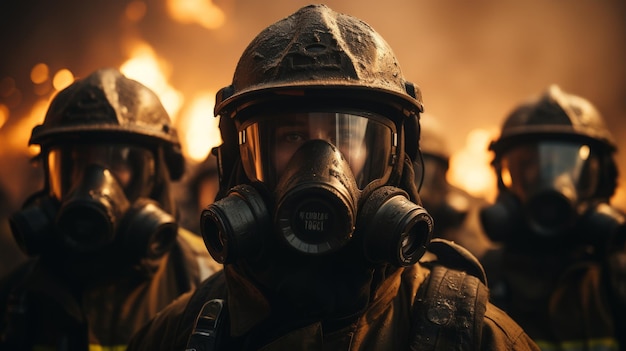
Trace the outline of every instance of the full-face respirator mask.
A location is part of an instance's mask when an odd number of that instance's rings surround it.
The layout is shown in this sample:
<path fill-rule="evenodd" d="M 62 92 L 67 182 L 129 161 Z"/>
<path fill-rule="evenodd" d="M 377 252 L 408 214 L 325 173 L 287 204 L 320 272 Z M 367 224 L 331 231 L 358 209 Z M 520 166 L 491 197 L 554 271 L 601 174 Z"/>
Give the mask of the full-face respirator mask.
<path fill-rule="evenodd" d="M 603 174 L 601 170 L 603 162 L 601 156 L 593 151 L 588 144 L 574 142 L 552 141 L 538 141 L 514 147 L 503 153 L 498 162 L 499 178 L 502 185 L 502 189 L 495 203 L 483 209 L 481 215 L 486 233 L 495 241 L 507 241 L 522 249 L 529 242 L 534 248 L 538 242 L 546 249 L 551 249 L 579 244 L 603 245 L 609 237 L 625 229 L 623 216 L 606 202 L 598 199 L 596 193 Z"/>
<path fill-rule="evenodd" d="M 356 112 L 323 112 L 282 113 L 250 118 L 239 127 L 239 146 L 243 168 L 247 177 L 251 182 L 234 186 L 226 196 L 207 207 L 201 215 L 201 230 L 208 250 L 218 262 L 231 263 L 243 258 L 252 259 L 262 254 L 268 245 L 279 245 L 297 254 L 318 257 L 335 253 L 350 245 L 361 245 L 364 258 L 374 263 L 390 263 L 397 266 L 407 266 L 415 263 L 423 254 L 432 232 L 433 220 L 424 208 L 410 201 L 409 196 L 404 190 L 386 184 L 394 165 L 398 162 L 398 137 L 395 125 L 388 119 L 374 113 Z M 267 238 L 268 233 L 273 233 L 274 237 Z"/>
<path fill-rule="evenodd" d="M 155 184 L 155 159 L 152 150 L 130 145 L 84 144 L 53 146 L 44 154 L 48 157 L 45 161 L 48 186 L 46 190 L 37 194 L 17 213 L 9 219 L 14 236 L 23 251 L 30 255 L 58 254 L 63 255 L 88 255 L 112 246 L 121 247 L 121 252 L 129 257 L 154 259 L 159 257 L 169 250 L 175 241 L 178 227 L 174 218 L 160 207 L 159 203 L 148 196 Z"/>
<path fill-rule="evenodd" d="M 526 250 L 542 250 L 551 251 L 588 244 L 601 248 L 616 235 L 624 232 L 624 216 L 608 203 L 616 188 L 617 168 L 613 159 L 616 144 L 600 113 L 591 102 L 579 96 L 565 92 L 557 85 L 550 85 L 542 94 L 518 105 L 505 119 L 499 138 L 493 141 L 489 148 L 495 154 L 493 165 L 498 177 L 499 194 L 494 204 L 481 210 L 481 221 L 486 232 L 493 241 L 508 242 L 510 247 Z"/>

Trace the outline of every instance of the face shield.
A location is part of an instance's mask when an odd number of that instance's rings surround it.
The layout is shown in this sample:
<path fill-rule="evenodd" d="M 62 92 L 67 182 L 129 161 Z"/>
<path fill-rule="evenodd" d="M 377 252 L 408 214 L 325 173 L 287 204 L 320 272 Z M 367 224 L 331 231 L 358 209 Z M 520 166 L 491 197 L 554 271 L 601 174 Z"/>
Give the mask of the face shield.
<path fill-rule="evenodd" d="M 524 201 L 532 194 L 542 189 L 553 188 L 570 198 L 585 199 L 593 196 L 598 184 L 599 164 L 599 159 L 591 150 L 588 145 L 574 143 L 541 141 L 536 143 L 526 144 L 512 149 L 503 155 L 501 176 L 504 185 Z"/>
<path fill-rule="evenodd" d="M 110 171 L 124 191 L 126 197 L 132 201 L 151 192 L 155 179 L 155 163 L 154 154 L 149 150 L 138 146 L 120 144 L 116 145 L 104 144 L 67 144 L 52 147 L 48 153 L 47 163 L 49 178 L 49 186 L 52 196 L 59 200 L 63 199 L 74 184 L 83 179 L 84 172 L 87 167 L 94 164 Z"/>
<path fill-rule="evenodd" d="M 385 182 L 390 175 L 397 146 L 397 136 L 394 124 L 388 119 L 377 114 L 361 112 L 294 112 L 255 116 L 242 125 L 239 137 L 243 165 L 247 175 L 252 180 L 263 182 L 273 189 L 291 158 L 302 145 L 311 140 L 323 140 L 335 146 L 341 153 L 349 165 L 359 188 L 362 189 L 371 182 L 379 179 Z"/>
<path fill-rule="evenodd" d="M 600 165 L 599 157 L 591 149 L 589 145 L 577 143 L 556 141 L 539 141 L 512 148 L 502 156 L 501 169 L 501 178 L 503 185 L 519 198 L 525 209 L 531 228 L 538 233 L 547 236 L 553 236 L 564 231 L 571 226 L 584 209 L 581 205 L 594 196 L 599 183 Z"/>

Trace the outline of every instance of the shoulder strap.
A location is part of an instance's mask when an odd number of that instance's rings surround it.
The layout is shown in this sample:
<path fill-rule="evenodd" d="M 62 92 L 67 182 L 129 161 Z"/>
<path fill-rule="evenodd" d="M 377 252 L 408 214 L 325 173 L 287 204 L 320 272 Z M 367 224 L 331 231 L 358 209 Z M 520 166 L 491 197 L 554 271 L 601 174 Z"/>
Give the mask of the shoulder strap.
<path fill-rule="evenodd" d="M 488 288 L 480 279 L 465 272 L 444 267 L 440 265 L 435 265 L 429 276 L 419 288 L 415 298 L 413 314 L 413 338 L 410 350 L 459 350 L 463 348 L 469 350 L 479 349 L 484 316 L 488 300 Z"/>
<path fill-rule="evenodd" d="M 217 346 L 221 336 L 228 332 L 228 312 L 226 300 L 222 298 L 214 298 L 207 301 L 212 295 L 212 291 L 222 285 L 221 274 L 218 273 L 201 283 L 199 287 L 191 294 L 184 311 L 176 333 L 178 335 L 182 335 L 190 330 L 184 330 L 190 326 L 192 326 L 187 345 L 186 350 L 217 350 Z"/>
<path fill-rule="evenodd" d="M 483 267 L 479 260 L 468 250 L 462 246 L 451 241 L 439 238 L 431 239 L 427 250 L 436 255 L 436 259 L 434 263 L 442 265 L 449 268 L 464 271 L 480 279 L 483 284 L 487 285 L 487 276 Z"/>
<path fill-rule="evenodd" d="M 194 326 L 189 337 L 185 351 L 210 351 L 217 350 L 220 343 L 220 338 L 226 326 L 228 317 L 226 304 L 224 300 L 220 299 L 214 299 L 209 301 L 205 302 L 196 318 Z"/>

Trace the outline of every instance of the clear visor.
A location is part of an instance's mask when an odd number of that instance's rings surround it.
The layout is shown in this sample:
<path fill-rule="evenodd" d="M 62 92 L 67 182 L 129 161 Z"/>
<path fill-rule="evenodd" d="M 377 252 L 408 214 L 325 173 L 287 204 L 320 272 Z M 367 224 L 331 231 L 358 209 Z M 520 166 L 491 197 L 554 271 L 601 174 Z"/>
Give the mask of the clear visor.
<path fill-rule="evenodd" d="M 599 159 L 592 151 L 588 145 L 563 142 L 548 142 L 544 141 L 522 145 L 511 149 L 503 155 L 501 177 L 504 185 L 524 200 L 532 194 L 545 189 L 555 189 L 571 198 L 589 198 L 594 194 L 598 184 L 599 164 Z"/>
<path fill-rule="evenodd" d="M 337 147 L 349 164 L 358 185 L 361 189 L 374 180 L 388 178 L 392 167 L 392 156 L 396 151 L 396 137 L 394 125 L 386 118 L 372 114 L 359 115 L 352 113 L 318 112 L 314 113 L 288 113 L 254 118 L 240 132 L 240 143 L 243 165 L 247 175 L 250 179 L 264 182 L 272 188 L 277 182 L 294 153 L 306 142 L 312 140 L 324 140 Z"/>
<path fill-rule="evenodd" d="M 88 166 L 97 165 L 109 170 L 114 176 L 124 190 L 128 200 L 134 200 L 140 196 L 149 194 L 154 184 L 155 168 L 155 162 L 153 153 L 149 149 L 128 145 L 72 144 L 52 147 L 48 153 L 47 165 L 49 177 L 49 184 L 52 195 L 61 200 L 75 184 L 83 179 L 84 171 Z"/>

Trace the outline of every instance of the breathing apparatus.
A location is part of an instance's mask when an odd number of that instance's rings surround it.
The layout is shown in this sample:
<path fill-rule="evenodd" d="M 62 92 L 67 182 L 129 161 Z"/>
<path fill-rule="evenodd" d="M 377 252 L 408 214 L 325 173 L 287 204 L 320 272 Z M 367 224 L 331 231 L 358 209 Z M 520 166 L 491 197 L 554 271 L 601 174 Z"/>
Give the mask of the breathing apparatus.
<path fill-rule="evenodd" d="M 145 86 L 124 76 L 115 69 L 101 69 L 82 79 L 76 81 L 58 94 L 53 100 L 47 112 L 44 122 L 33 129 L 29 144 L 41 145 L 40 159 L 45 171 L 45 188 L 30 197 L 21 210 L 9 219 L 15 239 L 23 251 L 31 256 L 44 255 L 90 255 L 112 247 L 121 247 L 120 256 L 139 259 L 155 259 L 167 252 L 175 241 L 178 229 L 168 186 L 170 179 L 178 179 L 182 174 L 184 163 L 175 129 L 171 125 L 169 117 L 155 94 Z"/>
<path fill-rule="evenodd" d="M 335 12 L 321 4 L 305 7 L 261 32 L 241 55 L 231 85 L 219 90 L 216 99 L 215 115 L 220 117 L 220 128 L 224 142 L 216 151 L 219 163 L 221 192 L 217 200 L 202 212 L 201 229 L 208 250 L 218 262 L 229 263 L 261 257 L 272 247 L 279 246 L 294 254 L 312 257 L 325 257 L 356 245 L 369 262 L 407 266 L 415 263 L 424 253 L 432 232 L 432 218 L 420 204 L 413 177 L 406 177 L 406 172 L 413 172 L 410 157 L 415 158 L 418 152 L 419 115 L 423 110 L 419 89 L 404 80 L 393 52 L 383 39 L 365 23 Z"/>
<path fill-rule="evenodd" d="M 519 248 L 536 247 L 552 250 L 557 247 L 566 248 L 572 245 L 587 244 L 599 245 L 620 231 L 624 221 L 623 216 L 615 209 L 610 210 L 609 200 L 616 187 L 617 169 L 612 156 L 616 149 L 615 144 L 600 114 L 590 102 L 580 97 L 563 92 L 558 86 L 552 85 L 540 97 L 519 105 L 506 119 L 499 138 L 490 144 L 490 148 L 495 154 L 493 165 L 498 177 L 499 194 L 494 204 L 481 210 L 481 220 L 485 230 L 492 240 L 512 243 Z"/>

